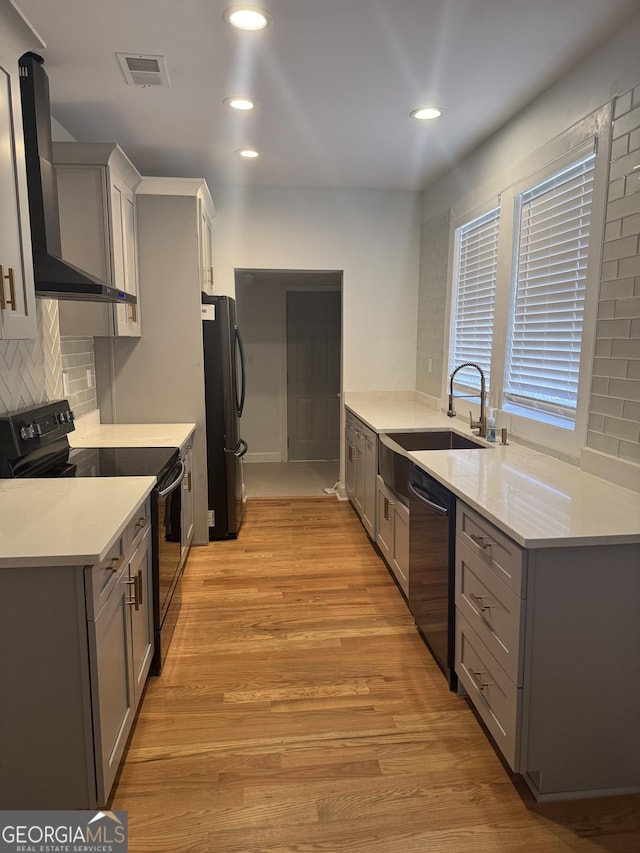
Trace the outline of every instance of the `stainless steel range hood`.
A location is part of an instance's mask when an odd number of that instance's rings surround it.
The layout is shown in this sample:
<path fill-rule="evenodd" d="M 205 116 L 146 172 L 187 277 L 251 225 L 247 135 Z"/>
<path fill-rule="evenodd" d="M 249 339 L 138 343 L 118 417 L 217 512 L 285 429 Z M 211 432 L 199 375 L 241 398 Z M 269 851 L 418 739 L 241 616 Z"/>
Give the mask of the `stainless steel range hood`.
<path fill-rule="evenodd" d="M 29 206 L 36 296 L 58 299 L 118 303 L 136 303 L 136 297 L 116 288 L 62 259 L 58 200 L 55 168 L 53 164 L 53 151 L 48 78 L 42 66 L 43 59 L 34 53 L 26 53 L 20 59 L 19 66 Z"/>

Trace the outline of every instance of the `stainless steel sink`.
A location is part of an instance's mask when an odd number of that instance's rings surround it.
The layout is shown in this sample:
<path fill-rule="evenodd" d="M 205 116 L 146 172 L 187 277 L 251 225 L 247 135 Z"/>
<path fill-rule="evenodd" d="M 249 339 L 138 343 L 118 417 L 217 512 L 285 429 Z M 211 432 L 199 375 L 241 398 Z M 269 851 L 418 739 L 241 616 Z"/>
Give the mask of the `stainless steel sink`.
<path fill-rule="evenodd" d="M 449 449 L 475 449 L 484 448 L 485 445 L 470 438 L 449 430 L 440 431 L 386 433 L 387 437 L 406 451 L 419 451 Z"/>
<path fill-rule="evenodd" d="M 407 504 L 409 500 L 408 486 L 410 463 L 405 452 L 451 449 L 482 449 L 487 446 L 450 430 L 386 433 L 380 435 L 378 470 L 385 483 L 398 494 L 404 498 Z"/>

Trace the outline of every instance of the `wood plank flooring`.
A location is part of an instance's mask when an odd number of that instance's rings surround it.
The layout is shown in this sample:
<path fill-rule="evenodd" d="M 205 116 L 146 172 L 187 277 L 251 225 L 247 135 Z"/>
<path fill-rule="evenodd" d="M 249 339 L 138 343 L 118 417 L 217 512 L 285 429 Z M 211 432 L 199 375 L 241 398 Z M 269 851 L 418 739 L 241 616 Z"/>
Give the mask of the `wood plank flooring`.
<path fill-rule="evenodd" d="M 239 539 L 192 549 L 185 572 L 183 607 L 163 674 L 150 680 L 110 808 L 129 811 L 129 852 L 262 853 L 480 853 L 502 851 L 620 851 L 640 851 L 640 797 L 621 797 L 546 805 L 537 804 L 523 782 L 505 769 L 465 700 L 450 693 L 441 674 L 418 635 L 404 601 L 348 503 L 324 498 L 250 500 Z"/>

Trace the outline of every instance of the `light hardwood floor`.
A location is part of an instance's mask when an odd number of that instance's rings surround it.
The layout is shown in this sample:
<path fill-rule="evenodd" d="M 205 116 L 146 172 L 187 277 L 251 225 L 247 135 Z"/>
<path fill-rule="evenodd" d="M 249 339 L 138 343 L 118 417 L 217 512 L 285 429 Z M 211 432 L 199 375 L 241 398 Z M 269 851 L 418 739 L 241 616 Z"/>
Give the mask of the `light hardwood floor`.
<path fill-rule="evenodd" d="M 184 605 L 162 676 L 150 680 L 110 808 L 129 811 L 129 852 L 286 853 L 491 853 L 498 851 L 640 851 L 640 797 L 622 797 L 538 806 L 521 779 L 508 774 L 464 699 L 451 694 L 413 624 L 407 607 L 348 503 L 320 498 L 250 500 L 239 540 L 192 549 L 184 578 Z"/>

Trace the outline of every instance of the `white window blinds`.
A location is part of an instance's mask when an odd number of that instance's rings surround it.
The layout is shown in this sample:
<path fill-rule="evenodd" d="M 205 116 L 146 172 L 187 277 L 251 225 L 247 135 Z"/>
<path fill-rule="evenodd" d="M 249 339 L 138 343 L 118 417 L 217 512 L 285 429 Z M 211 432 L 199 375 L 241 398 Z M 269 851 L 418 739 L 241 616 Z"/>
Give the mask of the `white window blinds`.
<path fill-rule="evenodd" d="M 450 372 L 461 363 L 474 362 L 483 369 L 489 386 L 495 303 L 496 271 L 500 209 L 496 208 L 456 229 L 454 285 L 455 302 L 452 314 L 452 321 L 449 363 Z M 480 376 L 474 369 L 465 369 L 456 374 L 456 384 L 469 389 L 480 390 Z"/>
<path fill-rule="evenodd" d="M 549 412 L 571 420 L 575 419 L 582 338 L 583 315 L 595 157 L 594 152 L 580 161 L 520 195 L 517 200 L 516 227 L 519 231 L 505 380 L 505 400 L 515 405 Z"/>

